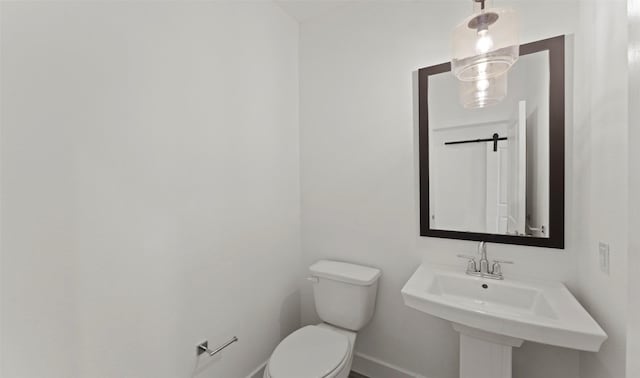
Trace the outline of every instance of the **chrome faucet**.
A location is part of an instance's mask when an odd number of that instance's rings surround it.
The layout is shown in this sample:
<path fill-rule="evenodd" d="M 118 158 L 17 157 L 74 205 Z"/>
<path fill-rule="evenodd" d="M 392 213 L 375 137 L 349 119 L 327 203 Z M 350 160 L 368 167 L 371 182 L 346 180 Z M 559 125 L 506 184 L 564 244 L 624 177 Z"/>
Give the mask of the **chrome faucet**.
<path fill-rule="evenodd" d="M 479 268 L 478 272 L 485 274 L 489 273 L 489 262 L 487 258 L 486 246 L 486 242 L 485 241 L 481 241 L 478 246 L 479 266 Z"/>
<path fill-rule="evenodd" d="M 487 257 L 486 242 L 481 241 L 478 246 L 478 261 L 476 261 L 476 257 L 465 255 L 457 255 L 458 257 L 468 259 L 467 265 L 466 274 L 480 277 L 500 280 L 504 279 L 502 272 L 501 264 L 513 264 L 513 261 L 495 260 L 490 264 Z"/>

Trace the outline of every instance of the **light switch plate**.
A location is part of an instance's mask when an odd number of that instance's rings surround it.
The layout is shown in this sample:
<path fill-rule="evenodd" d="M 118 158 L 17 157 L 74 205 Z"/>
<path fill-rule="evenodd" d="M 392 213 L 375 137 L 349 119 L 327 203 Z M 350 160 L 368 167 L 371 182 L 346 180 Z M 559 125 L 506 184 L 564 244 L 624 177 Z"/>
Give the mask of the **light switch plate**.
<path fill-rule="evenodd" d="M 604 273 L 608 275 L 609 275 L 610 269 L 609 270 L 610 262 L 610 251 L 609 244 L 603 242 L 599 242 L 599 262 L 600 270 Z"/>

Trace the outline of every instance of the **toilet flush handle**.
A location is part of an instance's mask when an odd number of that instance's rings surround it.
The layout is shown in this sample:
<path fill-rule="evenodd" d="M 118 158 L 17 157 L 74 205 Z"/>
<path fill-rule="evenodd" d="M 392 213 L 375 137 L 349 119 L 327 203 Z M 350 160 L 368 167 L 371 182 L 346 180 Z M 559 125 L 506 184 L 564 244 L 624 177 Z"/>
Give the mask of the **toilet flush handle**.
<path fill-rule="evenodd" d="M 313 283 L 317 283 L 319 282 L 319 278 L 315 276 L 309 276 L 306 278 L 309 282 L 310 281 Z"/>

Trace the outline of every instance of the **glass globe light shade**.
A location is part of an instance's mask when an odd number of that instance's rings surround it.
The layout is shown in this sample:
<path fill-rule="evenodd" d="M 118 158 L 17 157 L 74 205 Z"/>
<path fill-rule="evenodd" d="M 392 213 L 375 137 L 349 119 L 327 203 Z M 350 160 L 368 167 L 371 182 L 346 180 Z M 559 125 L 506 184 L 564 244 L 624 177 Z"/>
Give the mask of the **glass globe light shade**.
<path fill-rule="evenodd" d="M 506 97 L 508 84 L 507 79 L 508 76 L 505 72 L 505 74 L 491 78 L 481 79 L 474 81 L 459 81 L 459 94 L 461 104 L 467 109 L 476 109 L 496 105 Z"/>
<path fill-rule="evenodd" d="M 475 81 L 481 79 L 487 79 L 501 75 L 508 71 L 517 60 L 519 56 L 518 19 L 516 12 L 508 9 L 494 8 L 487 8 L 479 10 L 457 25 L 453 32 L 452 39 L 452 71 L 459 80 L 466 81 Z"/>

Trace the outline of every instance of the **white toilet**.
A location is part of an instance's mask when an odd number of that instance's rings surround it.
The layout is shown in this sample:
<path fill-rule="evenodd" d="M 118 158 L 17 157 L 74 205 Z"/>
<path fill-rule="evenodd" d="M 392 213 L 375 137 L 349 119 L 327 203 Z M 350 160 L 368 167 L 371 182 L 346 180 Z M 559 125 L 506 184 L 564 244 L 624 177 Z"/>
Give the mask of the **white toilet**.
<path fill-rule="evenodd" d="M 299 329 L 288 336 L 276 347 L 265 368 L 264 378 L 347 378 L 351 369 L 356 333 L 370 321 L 373 315 L 378 283 L 381 271 L 377 269 L 343 262 L 320 260 L 310 267 L 311 279 L 314 283 L 313 287 L 316 310 L 323 323 L 304 327 Z"/>

